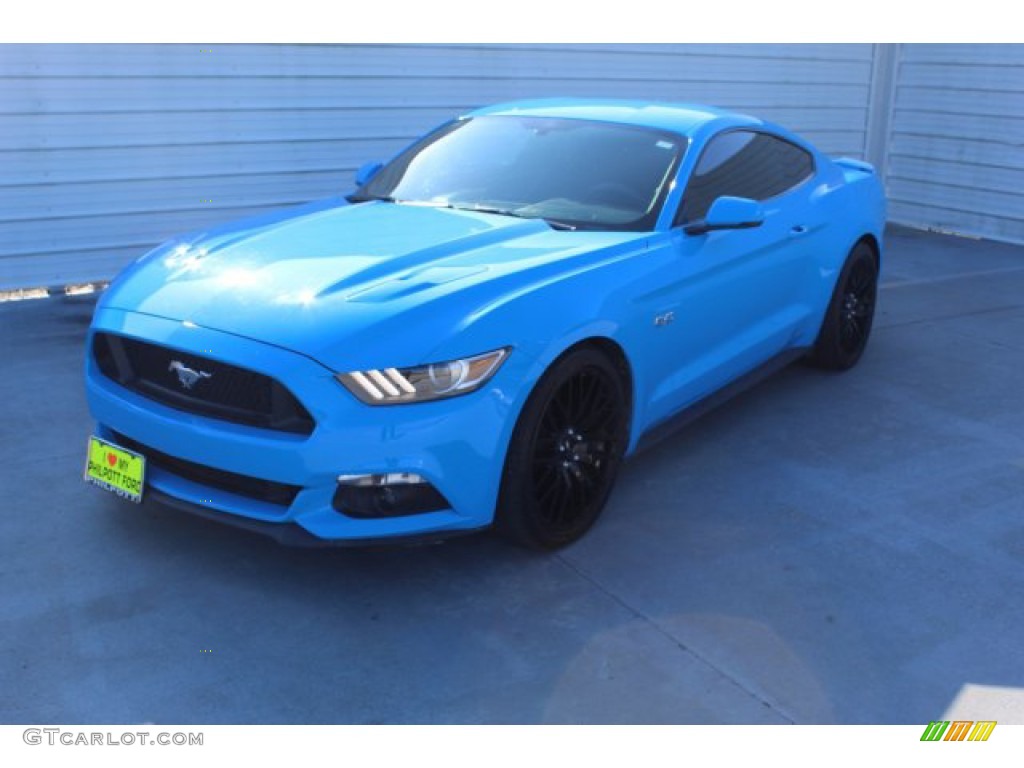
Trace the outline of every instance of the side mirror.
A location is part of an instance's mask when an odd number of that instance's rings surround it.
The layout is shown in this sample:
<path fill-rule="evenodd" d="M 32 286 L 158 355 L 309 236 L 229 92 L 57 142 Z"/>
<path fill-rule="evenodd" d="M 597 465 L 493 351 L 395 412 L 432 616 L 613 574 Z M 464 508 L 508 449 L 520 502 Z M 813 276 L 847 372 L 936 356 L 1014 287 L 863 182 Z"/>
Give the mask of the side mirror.
<path fill-rule="evenodd" d="M 692 221 L 683 228 L 687 234 L 697 235 L 716 230 L 752 228 L 761 225 L 764 221 L 764 212 L 762 204 L 752 199 L 727 196 L 723 196 L 714 201 L 703 219 Z"/>
<path fill-rule="evenodd" d="M 380 161 L 372 161 L 364 164 L 356 171 L 355 178 L 355 183 L 357 187 L 361 187 L 368 183 L 377 172 L 384 166 Z"/>

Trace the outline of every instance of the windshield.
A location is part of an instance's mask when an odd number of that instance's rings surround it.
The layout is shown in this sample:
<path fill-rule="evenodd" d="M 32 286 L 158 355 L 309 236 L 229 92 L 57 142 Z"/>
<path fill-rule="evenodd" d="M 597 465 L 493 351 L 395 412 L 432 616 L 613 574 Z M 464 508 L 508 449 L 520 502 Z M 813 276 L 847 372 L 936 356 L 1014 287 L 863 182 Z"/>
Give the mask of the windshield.
<path fill-rule="evenodd" d="M 354 202 L 376 199 L 480 210 L 528 218 L 543 218 L 553 225 L 571 229 L 652 230 L 685 147 L 686 139 L 673 134 L 640 127 L 573 119 L 514 116 L 484 116 L 457 121 L 440 128 L 399 155 L 350 198 Z"/>

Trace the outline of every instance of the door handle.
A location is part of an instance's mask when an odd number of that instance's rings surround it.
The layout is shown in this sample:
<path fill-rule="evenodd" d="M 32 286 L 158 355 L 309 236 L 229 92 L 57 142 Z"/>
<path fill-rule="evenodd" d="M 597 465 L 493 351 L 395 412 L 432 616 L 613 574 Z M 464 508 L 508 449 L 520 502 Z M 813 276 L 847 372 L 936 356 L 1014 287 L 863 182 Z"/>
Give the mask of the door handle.
<path fill-rule="evenodd" d="M 806 234 L 810 229 L 805 225 L 795 225 L 790 229 L 789 234 L 792 237 L 797 237 Z"/>

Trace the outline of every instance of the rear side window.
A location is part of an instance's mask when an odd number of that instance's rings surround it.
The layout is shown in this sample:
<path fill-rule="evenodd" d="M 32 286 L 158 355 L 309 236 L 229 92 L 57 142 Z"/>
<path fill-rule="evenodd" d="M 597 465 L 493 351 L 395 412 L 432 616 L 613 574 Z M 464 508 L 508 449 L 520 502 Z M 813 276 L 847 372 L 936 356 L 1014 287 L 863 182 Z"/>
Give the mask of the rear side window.
<path fill-rule="evenodd" d="M 773 135 L 761 132 L 736 130 L 724 132 L 712 138 L 701 156 L 685 190 L 682 204 L 676 224 L 703 218 L 714 200 L 723 195 L 749 198 L 762 201 L 786 192 L 809 178 L 814 173 L 814 162 L 812 156 L 800 147 Z"/>

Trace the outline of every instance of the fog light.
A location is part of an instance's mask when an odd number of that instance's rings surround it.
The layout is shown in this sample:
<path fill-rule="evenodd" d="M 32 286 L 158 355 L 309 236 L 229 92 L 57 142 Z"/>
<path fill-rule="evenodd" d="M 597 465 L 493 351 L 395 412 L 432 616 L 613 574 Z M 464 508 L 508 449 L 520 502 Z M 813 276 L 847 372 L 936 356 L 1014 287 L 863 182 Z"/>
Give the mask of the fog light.
<path fill-rule="evenodd" d="M 405 472 L 361 475 L 341 475 L 337 477 L 338 486 L 333 501 L 334 509 L 350 517 L 363 518 L 377 518 L 403 516 L 447 509 L 451 505 L 431 484 L 418 474 Z"/>

